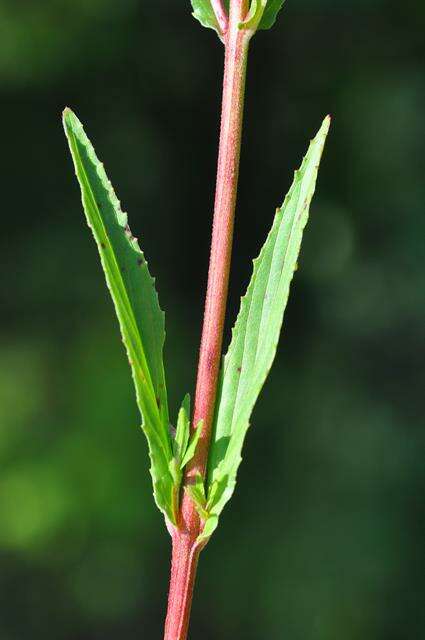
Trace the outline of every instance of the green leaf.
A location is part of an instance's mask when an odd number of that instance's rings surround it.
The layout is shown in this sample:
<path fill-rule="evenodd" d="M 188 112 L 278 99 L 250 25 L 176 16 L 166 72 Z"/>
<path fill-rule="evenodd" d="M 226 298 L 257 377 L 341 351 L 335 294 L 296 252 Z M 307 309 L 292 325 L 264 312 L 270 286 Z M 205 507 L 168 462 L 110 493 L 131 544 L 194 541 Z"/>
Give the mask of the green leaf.
<path fill-rule="evenodd" d="M 274 24 L 276 20 L 277 16 L 283 5 L 285 0 L 268 0 L 263 13 L 261 19 L 259 23 L 258 29 L 270 29 Z"/>
<path fill-rule="evenodd" d="M 276 352 L 291 281 L 296 268 L 304 228 L 308 220 L 309 206 L 314 192 L 319 164 L 331 119 L 327 117 L 316 137 L 311 143 L 301 167 L 295 174 L 293 183 L 282 207 L 277 210 L 272 228 L 258 257 L 254 262 L 253 274 L 245 296 L 242 300 L 239 314 L 232 335 L 232 340 L 222 366 L 213 434 L 209 455 L 207 480 L 208 494 L 206 509 L 212 522 L 207 521 L 201 538 L 205 538 L 217 524 L 217 518 L 234 491 L 237 470 L 240 463 L 243 443 L 253 408 L 271 367 Z"/>
<path fill-rule="evenodd" d="M 240 29 L 251 29 L 255 30 L 257 29 L 267 3 L 267 0 L 251 0 L 250 8 L 247 15 L 243 21 L 239 26 Z"/>
<path fill-rule="evenodd" d="M 193 11 L 193 16 L 200 22 L 202 26 L 214 29 L 221 36 L 221 30 L 216 16 L 210 0 L 191 0 Z"/>
<path fill-rule="evenodd" d="M 243 22 L 238 27 L 242 29 L 248 29 L 255 31 L 258 29 L 269 29 L 274 25 L 278 13 L 282 7 L 285 0 L 251 0 L 250 9 Z"/>
<path fill-rule="evenodd" d="M 204 522 L 203 530 L 197 539 L 198 542 L 207 541 L 211 536 L 214 532 L 218 525 L 219 519 L 218 515 L 214 514 L 208 514 L 207 518 Z"/>
<path fill-rule="evenodd" d="M 183 469 L 186 465 L 193 457 L 195 454 L 196 450 L 202 430 L 203 424 L 203 420 L 200 420 L 191 438 L 184 455 L 179 468 Z"/>
<path fill-rule="evenodd" d="M 206 510 L 206 499 L 204 483 L 203 479 L 200 473 L 198 472 L 192 484 L 185 485 L 185 490 L 193 501 L 198 512 L 202 520 L 207 520 L 209 516 L 208 512 Z"/>
<path fill-rule="evenodd" d="M 63 122 L 82 196 L 82 201 L 88 224 L 92 231 L 98 248 L 102 265 L 114 304 L 132 372 L 138 404 L 142 417 L 142 426 L 148 440 L 155 499 L 159 508 L 171 521 L 175 523 L 176 493 L 169 466 L 173 456 L 169 429 L 168 406 L 163 361 L 163 347 L 165 338 L 164 315 L 159 306 L 158 297 L 145 258 L 127 224 L 127 216 L 121 209 L 120 204 L 101 164 L 77 117 L 71 110 L 65 109 L 63 117 Z"/>
<path fill-rule="evenodd" d="M 178 461 L 179 465 L 186 451 L 188 445 L 190 429 L 190 395 L 186 394 L 179 411 L 175 438 L 173 444 L 173 449 L 174 455 Z"/>
<path fill-rule="evenodd" d="M 190 438 L 190 397 L 187 393 L 179 411 L 175 438 L 173 442 L 173 452 L 174 456 L 172 468 L 172 473 L 175 478 L 181 478 L 180 472 L 193 457 L 202 431 L 203 421 L 199 421 L 197 427 Z M 176 480 L 176 484 L 180 485 L 180 480 Z"/>

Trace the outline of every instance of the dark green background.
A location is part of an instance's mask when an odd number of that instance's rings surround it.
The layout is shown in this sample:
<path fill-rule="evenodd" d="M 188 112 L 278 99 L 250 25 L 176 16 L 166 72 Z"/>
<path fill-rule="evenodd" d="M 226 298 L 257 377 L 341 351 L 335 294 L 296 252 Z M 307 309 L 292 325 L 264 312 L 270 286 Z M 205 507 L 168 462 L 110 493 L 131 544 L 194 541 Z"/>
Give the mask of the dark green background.
<path fill-rule="evenodd" d="M 234 498 L 200 563 L 191 631 L 192 640 L 406 640 L 424 638 L 424 579 L 420 561 L 423 533 L 424 284 L 424 55 L 425 5 L 422 0 L 288 0 L 275 28 L 254 38 L 251 49 L 229 314 L 233 320 L 255 257 L 308 143 L 326 113 L 333 114 L 332 129 L 320 172 L 317 193 L 274 370 L 255 411 Z M 206 275 L 214 184 L 223 48 L 212 31 L 202 30 L 190 15 L 189 0 L 0 0 L 1 213 L 0 475 L 0 640 L 160 639 L 167 591 L 169 539 L 151 496 L 147 456 L 126 361 L 92 239 L 86 227 L 60 121 L 60 111 L 67 104 L 77 111 L 104 162 L 150 262 L 167 316 L 166 358 L 172 411 L 193 386 Z"/>

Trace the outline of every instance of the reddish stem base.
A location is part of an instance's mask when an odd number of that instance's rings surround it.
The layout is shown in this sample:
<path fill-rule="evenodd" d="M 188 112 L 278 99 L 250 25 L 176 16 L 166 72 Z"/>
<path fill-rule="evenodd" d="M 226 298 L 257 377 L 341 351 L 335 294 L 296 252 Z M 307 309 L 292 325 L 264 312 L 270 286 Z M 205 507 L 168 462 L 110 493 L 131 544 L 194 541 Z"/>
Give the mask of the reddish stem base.
<path fill-rule="evenodd" d="M 176 529 L 172 537 L 172 557 L 168 604 L 168 608 L 164 634 L 164 640 L 181 640 L 187 637 L 192 599 L 197 566 L 201 547 L 196 544 L 196 539 L 188 534 Z"/>

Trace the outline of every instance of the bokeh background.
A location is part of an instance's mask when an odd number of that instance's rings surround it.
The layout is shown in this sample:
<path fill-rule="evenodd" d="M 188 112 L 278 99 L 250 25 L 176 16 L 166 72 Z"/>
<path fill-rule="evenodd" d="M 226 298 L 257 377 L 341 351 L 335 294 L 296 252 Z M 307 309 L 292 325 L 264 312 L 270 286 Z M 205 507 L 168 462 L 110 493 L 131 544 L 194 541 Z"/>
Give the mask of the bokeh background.
<path fill-rule="evenodd" d="M 213 640 L 400 640 L 424 638 L 424 574 L 421 562 L 424 516 L 424 230 L 424 54 L 425 4 L 420 0 L 288 0 L 275 28 L 254 38 L 250 59 L 228 331 L 256 255 L 306 148 L 326 112 L 334 118 L 275 367 L 253 417 L 235 496 L 200 563 L 190 638 Z M 0 639 L 112 640 L 161 637 L 168 578 L 169 538 L 152 500 L 146 451 L 128 369 L 93 242 L 85 223 L 60 121 L 62 107 L 75 108 L 106 167 L 148 257 L 167 316 L 166 358 L 171 407 L 174 413 L 184 393 L 193 389 L 206 275 L 214 184 L 223 51 L 213 32 L 204 30 L 190 17 L 189 0 L 0 0 L 1 205 L 0 470 Z"/>

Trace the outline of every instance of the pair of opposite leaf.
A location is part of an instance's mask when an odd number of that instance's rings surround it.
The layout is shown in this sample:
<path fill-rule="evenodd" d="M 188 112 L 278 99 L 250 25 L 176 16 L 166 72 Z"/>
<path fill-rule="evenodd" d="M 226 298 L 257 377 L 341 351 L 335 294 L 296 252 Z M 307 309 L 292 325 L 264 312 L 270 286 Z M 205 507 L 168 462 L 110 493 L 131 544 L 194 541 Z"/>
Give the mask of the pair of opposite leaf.
<path fill-rule="evenodd" d="M 168 404 L 163 358 L 163 349 L 165 337 L 164 314 L 160 308 L 157 293 L 144 256 L 127 223 L 127 218 L 80 122 L 71 110 L 66 109 L 63 118 L 64 126 L 81 191 L 83 207 L 98 248 L 108 287 L 112 297 L 131 368 L 144 431 L 148 442 L 155 501 L 168 521 L 177 524 L 184 468 L 194 455 L 202 427 L 202 421 L 190 432 L 190 399 L 186 396 L 179 411 L 175 433 L 170 427 Z M 271 367 L 276 351 L 292 278 L 296 269 L 303 231 L 308 219 L 310 203 L 315 189 L 318 168 L 330 122 L 327 116 L 310 146 L 282 206 L 276 211 L 272 227 L 258 257 L 254 262 L 253 273 L 246 294 L 241 300 L 241 304 L 229 347 L 221 367 L 206 478 L 199 476 L 187 489 L 203 521 L 203 530 L 199 539 L 207 540 L 218 524 L 219 516 L 234 491 L 244 440 L 255 403 Z M 269 20 L 274 19 L 283 1 L 269 0 Z M 209 5 L 211 0 L 192 0 L 193 6 Z"/>
<path fill-rule="evenodd" d="M 255 30 L 262 29 L 269 29 L 274 25 L 278 13 L 282 7 L 285 0 L 251 0 L 248 13 L 245 19 L 239 26 L 242 29 L 251 29 Z M 193 11 L 193 16 L 205 27 L 214 29 L 220 37 L 223 35 L 221 22 L 218 7 L 228 13 L 229 7 L 229 0 L 191 0 Z"/>

